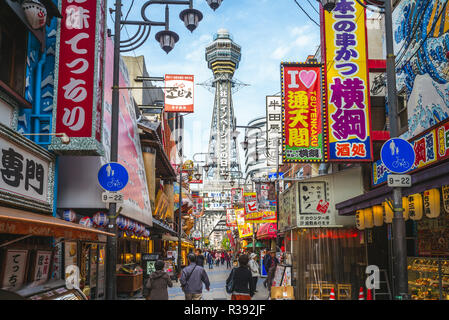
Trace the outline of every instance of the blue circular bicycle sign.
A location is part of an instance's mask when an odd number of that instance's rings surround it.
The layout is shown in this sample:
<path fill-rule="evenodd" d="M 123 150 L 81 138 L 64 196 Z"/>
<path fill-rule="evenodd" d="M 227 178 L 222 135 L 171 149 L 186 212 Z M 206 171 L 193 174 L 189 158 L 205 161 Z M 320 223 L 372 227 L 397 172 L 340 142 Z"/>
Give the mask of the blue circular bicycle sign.
<path fill-rule="evenodd" d="M 98 180 L 102 188 L 108 191 L 115 192 L 123 189 L 127 185 L 129 178 L 128 172 L 124 166 L 118 163 L 114 162 L 109 162 L 111 163 L 107 163 L 101 167 L 98 173 Z"/>
<path fill-rule="evenodd" d="M 392 138 L 385 142 L 381 150 L 381 159 L 387 169 L 394 173 L 404 173 L 408 171 L 413 167 L 415 160 L 415 153 L 412 145 L 407 141 L 403 139 L 399 138 Z"/>

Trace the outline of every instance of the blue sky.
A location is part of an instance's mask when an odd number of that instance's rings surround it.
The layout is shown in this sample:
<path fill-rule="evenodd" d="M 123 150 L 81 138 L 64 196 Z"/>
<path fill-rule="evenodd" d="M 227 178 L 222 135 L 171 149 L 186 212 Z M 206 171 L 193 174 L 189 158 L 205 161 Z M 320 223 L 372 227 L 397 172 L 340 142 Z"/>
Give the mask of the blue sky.
<path fill-rule="evenodd" d="M 304 61 L 308 55 L 314 54 L 319 44 L 320 36 L 319 27 L 309 20 L 293 0 L 224 0 L 221 6 L 214 12 L 207 4 L 205 0 L 194 0 L 194 7 L 202 12 L 204 17 L 195 31 L 190 33 L 179 18 L 179 14 L 186 6 L 170 5 L 170 29 L 178 33 L 180 39 L 173 50 L 167 55 L 153 37 L 163 27 L 153 27 L 150 36 L 145 45 L 125 55 L 144 55 L 147 68 L 150 76 L 162 76 L 166 74 L 194 74 L 196 83 L 204 82 L 212 77 L 212 72 L 208 69 L 205 59 L 205 47 L 212 42 L 213 36 L 219 28 L 226 28 L 231 34 L 234 41 L 242 47 L 242 59 L 234 77 L 250 86 L 243 88 L 233 96 L 233 103 L 238 125 L 245 125 L 252 119 L 265 115 L 265 96 L 280 93 L 280 61 Z M 207 152 L 213 105 L 213 94 L 201 86 L 195 85 L 195 113 L 185 116 L 185 153 L 189 159 L 194 153 Z M 152 4 L 147 12 L 148 17 L 154 21 L 164 21 L 164 6 Z M 308 13 L 319 23 L 319 17 L 308 1 L 318 10 L 318 2 L 314 0 L 297 0 Z M 129 20 L 140 20 L 140 9 L 145 0 L 135 0 L 134 5 L 128 17 Z M 133 34 L 133 26 L 122 30 L 122 40 Z M 123 0 L 123 15 L 127 13 L 131 0 Z M 240 129 L 239 141 L 243 141 L 243 129 Z M 109 16 L 108 25 L 113 30 L 112 22 Z M 113 0 L 108 5 L 113 8 Z M 243 150 L 239 150 L 241 156 Z"/>

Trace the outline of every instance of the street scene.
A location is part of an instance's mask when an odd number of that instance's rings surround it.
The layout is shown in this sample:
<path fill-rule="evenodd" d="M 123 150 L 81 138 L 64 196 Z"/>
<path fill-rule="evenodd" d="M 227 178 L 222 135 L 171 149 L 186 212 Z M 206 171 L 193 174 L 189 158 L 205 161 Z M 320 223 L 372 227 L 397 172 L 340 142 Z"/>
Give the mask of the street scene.
<path fill-rule="evenodd" d="M 143 304 L 161 300 L 189 302 L 183 315 L 216 315 L 241 309 L 196 309 L 194 301 L 228 301 L 229 306 L 241 305 L 233 301 L 250 301 L 258 317 L 274 301 L 358 301 L 449 300 L 449 8 L 447 0 L 73 0 L 1 0 L 0 5 L 0 300 L 69 300 L 138 301 Z"/>

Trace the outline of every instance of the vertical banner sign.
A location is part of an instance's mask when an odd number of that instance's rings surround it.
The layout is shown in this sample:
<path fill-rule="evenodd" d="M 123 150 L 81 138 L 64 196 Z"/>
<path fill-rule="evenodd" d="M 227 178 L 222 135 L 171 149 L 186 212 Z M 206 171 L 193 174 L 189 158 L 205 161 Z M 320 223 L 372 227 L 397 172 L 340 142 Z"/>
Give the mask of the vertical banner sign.
<path fill-rule="evenodd" d="M 321 9 L 321 15 L 324 20 L 324 27 L 327 91 L 328 148 L 330 161 L 372 161 L 372 141 L 370 135 L 371 129 L 369 83 L 367 64 L 367 46 L 365 18 L 365 8 L 355 0 L 337 1 L 335 8 L 331 12 Z"/>
<path fill-rule="evenodd" d="M 245 215 L 256 212 L 258 211 L 257 194 L 258 193 L 252 192 L 250 193 L 244 193 L 244 202 L 245 206 L 244 207 L 244 211 Z"/>
<path fill-rule="evenodd" d="M 237 222 L 235 212 L 235 210 L 230 208 L 227 208 L 226 211 L 226 226 L 229 227 L 237 227 Z"/>
<path fill-rule="evenodd" d="M 54 121 L 53 128 L 53 133 L 66 133 L 71 139 L 68 145 L 62 144 L 59 137 L 53 138 L 50 149 L 67 153 L 89 155 L 101 155 L 101 136 L 103 88 L 103 74 L 105 38 L 105 11 L 104 0 L 85 1 L 61 0 L 61 13 L 63 17 L 58 30 L 56 56 L 58 68 L 56 83 L 57 90 L 53 112 Z"/>
<path fill-rule="evenodd" d="M 287 163 L 300 162 L 321 162 L 326 160 L 326 153 L 322 119 L 321 115 L 322 111 L 321 84 L 323 78 L 321 65 L 317 63 L 281 63 L 281 78 L 283 114 L 283 161 Z"/>
<path fill-rule="evenodd" d="M 194 75 L 165 75 L 165 87 L 169 89 L 165 89 L 165 112 L 175 112 L 194 113 Z"/>
<path fill-rule="evenodd" d="M 279 156 L 278 163 L 280 165 L 282 165 L 282 160 L 281 141 L 277 145 L 276 139 L 280 140 L 282 133 L 282 100 L 281 96 L 266 96 L 266 131 L 268 148 L 267 153 L 268 154 L 267 161 L 267 166 L 276 166 L 277 162 L 276 157 Z M 277 146 L 278 150 L 275 150 Z"/>
<path fill-rule="evenodd" d="M 231 205 L 234 207 L 243 207 L 243 188 L 232 188 L 231 191 Z"/>

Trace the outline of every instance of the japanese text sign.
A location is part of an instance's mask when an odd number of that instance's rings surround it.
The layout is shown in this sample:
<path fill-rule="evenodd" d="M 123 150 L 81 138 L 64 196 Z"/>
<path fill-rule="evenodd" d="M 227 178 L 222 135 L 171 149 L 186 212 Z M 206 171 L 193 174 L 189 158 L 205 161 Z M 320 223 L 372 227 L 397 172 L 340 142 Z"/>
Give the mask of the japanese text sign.
<path fill-rule="evenodd" d="M 369 82 L 367 66 L 367 49 L 365 17 L 365 8 L 355 0 L 342 0 L 337 2 L 331 13 L 321 8 L 324 21 L 324 36 L 325 40 L 324 55 L 326 60 L 328 144 L 329 160 L 356 161 L 372 161 L 372 141 L 370 136 L 371 128 L 369 92 Z"/>
<path fill-rule="evenodd" d="M 260 212 L 251 213 L 245 216 L 245 222 L 250 223 L 276 223 L 277 221 L 277 216 L 275 211 L 258 211 Z"/>
<path fill-rule="evenodd" d="M 33 281 L 35 285 L 44 283 L 47 281 L 50 269 L 50 265 L 52 252 L 50 251 L 37 251 L 37 253 L 35 259 L 35 263 L 33 277 Z"/>
<path fill-rule="evenodd" d="M 257 194 L 258 193 L 252 192 L 250 193 L 244 193 L 244 201 L 245 205 L 244 209 L 245 211 L 245 215 L 251 213 L 257 212 L 258 211 Z"/>
<path fill-rule="evenodd" d="M 237 226 L 237 222 L 235 212 L 235 210 L 230 208 L 227 208 L 226 211 L 226 226 L 229 227 L 235 227 Z"/>
<path fill-rule="evenodd" d="M 235 210 L 238 228 L 240 238 L 249 237 L 253 235 L 253 231 L 252 224 L 246 223 L 244 218 L 245 214 L 244 209 L 237 209 Z"/>
<path fill-rule="evenodd" d="M 194 113 L 194 75 L 165 75 L 165 112 L 177 112 Z"/>
<path fill-rule="evenodd" d="M 283 158 L 284 162 L 311 162 L 324 161 L 327 157 L 326 153 L 322 119 L 322 104 L 321 94 L 322 72 L 321 65 L 316 63 L 306 64 L 281 63 L 281 78 L 283 113 Z"/>
<path fill-rule="evenodd" d="M 266 96 L 266 131 L 268 148 L 267 151 L 267 166 L 276 166 L 276 164 L 282 165 L 282 153 L 281 148 L 282 144 L 281 140 L 282 134 L 282 100 L 281 96 Z M 275 160 L 278 155 L 279 159 Z"/>
<path fill-rule="evenodd" d="M 25 280 L 25 275 L 28 250 L 6 250 L 6 258 L 2 267 L 4 271 L 1 286 L 1 288 L 6 289 L 16 289 L 21 287 Z"/>
<path fill-rule="evenodd" d="M 101 117 L 102 111 L 104 50 L 105 42 L 105 6 L 103 0 L 92 1 L 82 0 L 61 0 L 61 12 L 63 17 L 58 33 L 58 43 L 56 53 L 58 69 L 57 76 L 57 89 L 55 101 L 56 107 L 53 112 L 55 122 L 53 129 L 55 133 L 64 133 L 71 138 L 69 145 L 62 145 L 59 138 L 53 138 L 51 150 L 84 152 L 91 155 L 101 155 L 101 145 L 102 121 Z"/>

